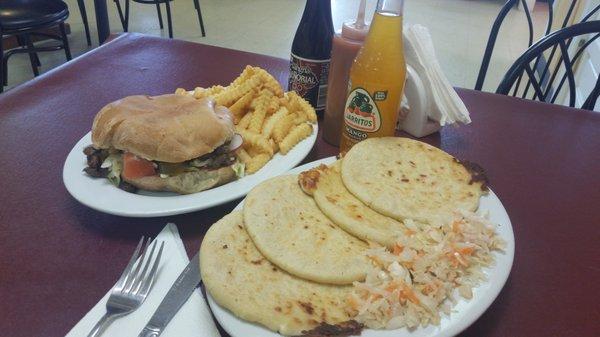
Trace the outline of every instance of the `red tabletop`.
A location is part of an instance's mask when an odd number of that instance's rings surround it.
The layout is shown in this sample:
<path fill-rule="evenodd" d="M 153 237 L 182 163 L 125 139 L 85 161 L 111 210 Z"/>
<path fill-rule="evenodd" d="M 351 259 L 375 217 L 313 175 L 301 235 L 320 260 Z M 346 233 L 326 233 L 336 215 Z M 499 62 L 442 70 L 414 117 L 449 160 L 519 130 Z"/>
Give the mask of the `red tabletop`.
<path fill-rule="evenodd" d="M 63 336 L 95 304 L 116 281 L 140 235 L 156 235 L 166 222 L 177 223 L 190 256 L 196 252 L 208 227 L 232 209 L 237 201 L 192 214 L 152 219 L 132 219 L 103 214 L 81 205 L 66 192 L 61 179 L 63 163 L 72 146 L 89 130 L 95 113 L 108 102 L 133 94 L 159 94 L 173 92 L 175 88 L 227 84 L 248 64 L 264 67 L 284 84 L 287 80 L 288 61 L 265 56 L 174 40 L 168 40 L 134 34 L 126 34 L 68 63 L 0 96 L 0 302 L 0 336 Z M 476 162 L 486 169 L 493 189 L 501 199 L 511 218 L 516 238 L 516 251 L 511 275 L 499 296 L 483 316 L 464 332 L 463 336 L 593 336 L 600 330 L 600 114 L 468 90 L 458 89 L 459 94 L 471 112 L 472 124 L 457 128 L 449 127 L 425 140 L 460 158 Z M 319 138 L 305 162 L 336 154 L 336 149 Z"/>

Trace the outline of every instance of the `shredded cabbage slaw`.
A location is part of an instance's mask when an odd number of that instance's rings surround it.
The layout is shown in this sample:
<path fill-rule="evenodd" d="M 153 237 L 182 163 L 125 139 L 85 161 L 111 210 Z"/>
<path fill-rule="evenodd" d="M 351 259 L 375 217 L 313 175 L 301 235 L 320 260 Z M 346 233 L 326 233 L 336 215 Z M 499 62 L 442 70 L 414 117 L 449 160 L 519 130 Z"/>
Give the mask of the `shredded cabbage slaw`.
<path fill-rule="evenodd" d="M 407 228 L 406 235 L 400 238 L 391 250 L 372 243 L 367 255 L 373 263 L 373 269 L 368 273 L 364 282 L 354 282 L 354 290 L 348 299 L 348 309 L 355 319 L 370 328 L 381 329 L 414 328 L 431 324 L 439 324 L 441 318 L 439 313 L 450 314 L 452 307 L 457 302 L 456 293 L 467 300 L 473 297 L 472 289 L 486 279 L 482 268 L 492 266 L 496 260 L 491 252 L 504 250 L 505 243 L 496 233 L 494 224 L 485 217 L 467 211 L 456 211 L 453 218 L 439 225 L 422 225 L 410 220 L 403 221 Z"/>

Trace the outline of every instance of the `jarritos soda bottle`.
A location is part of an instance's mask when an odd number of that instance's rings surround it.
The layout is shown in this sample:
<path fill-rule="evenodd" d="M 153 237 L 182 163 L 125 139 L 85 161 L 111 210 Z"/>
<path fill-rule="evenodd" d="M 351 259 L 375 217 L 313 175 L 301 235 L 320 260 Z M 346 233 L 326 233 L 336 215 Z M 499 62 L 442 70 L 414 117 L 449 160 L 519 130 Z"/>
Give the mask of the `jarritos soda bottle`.
<path fill-rule="evenodd" d="M 402 30 L 403 0 L 378 0 L 377 8 L 367 37 L 353 64 L 350 72 L 349 89 L 344 112 L 344 121 L 340 146 L 340 153 L 344 154 L 355 144 L 369 137 L 376 137 L 393 136 L 398 117 L 398 111 L 400 104 L 406 76 L 406 65 L 404 60 Z"/>

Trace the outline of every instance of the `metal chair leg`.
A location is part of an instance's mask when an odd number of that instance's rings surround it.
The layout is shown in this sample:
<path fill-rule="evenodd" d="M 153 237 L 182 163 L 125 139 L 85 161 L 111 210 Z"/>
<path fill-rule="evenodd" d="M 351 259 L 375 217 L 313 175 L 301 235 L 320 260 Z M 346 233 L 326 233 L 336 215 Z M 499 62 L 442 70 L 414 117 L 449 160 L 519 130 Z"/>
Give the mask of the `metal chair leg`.
<path fill-rule="evenodd" d="M 201 30 L 202 36 L 204 37 L 206 36 L 203 21 L 200 5 L 199 0 L 193 0 L 194 2 L 195 9 L 196 9 L 199 22 Z"/>
<path fill-rule="evenodd" d="M 158 0 L 156 3 L 157 12 L 159 21 L 160 30 L 164 28 L 163 23 L 162 14 L 160 6 L 160 2 Z"/>
<path fill-rule="evenodd" d="M 34 50 L 34 46 L 29 35 L 30 34 L 23 34 L 23 36 L 19 38 L 21 39 L 20 43 L 22 43 L 24 48 L 27 49 L 29 55 L 30 61 L 34 76 L 35 77 L 39 76 L 39 72 L 38 65 L 39 60 L 37 56 L 37 54 Z"/>
<path fill-rule="evenodd" d="M 172 20 L 170 7 L 169 0 L 168 0 L 164 3 L 166 3 L 166 7 L 167 17 L 168 28 L 169 38 L 173 38 L 173 33 Z"/>
<path fill-rule="evenodd" d="M 126 8 L 125 13 L 124 15 L 122 8 L 120 4 L 120 0 L 114 0 L 115 4 L 116 4 L 117 10 L 124 32 L 128 32 L 128 27 L 129 7 L 129 1 L 125 0 L 125 4 Z"/>
<path fill-rule="evenodd" d="M 127 30 L 125 31 L 128 31 L 129 22 L 130 12 L 130 0 L 125 0 L 125 26 Z"/>
<path fill-rule="evenodd" d="M 7 76 L 8 70 L 8 57 L 10 56 L 7 52 L 5 55 L 3 51 L 2 56 L 2 64 L 1 66 L 3 75 L 1 80 L 2 82 L 2 86 L 7 86 L 8 84 L 8 74 Z"/>
<path fill-rule="evenodd" d="M 65 51 L 65 56 L 66 54 L 67 61 L 70 61 L 72 58 L 70 50 L 67 36 L 64 22 L 61 22 L 59 25 L 60 30 L 62 39 L 63 47 Z"/>
<path fill-rule="evenodd" d="M 4 62 L 1 62 L 0 67 L 0 93 L 2 93 L 5 85 L 6 85 L 5 80 L 5 76 L 6 70 L 4 67 Z M 0 57 L 3 61 L 4 57 L 4 52 L 2 43 L 3 39 L 2 33 L 0 30 Z"/>
<path fill-rule="evenodd" d="M 84 0 L 77 0 L 84 27 L 87 43 L 88 46 L 91 46 L 91 39 L 90 35 L 89 26 Z"/>

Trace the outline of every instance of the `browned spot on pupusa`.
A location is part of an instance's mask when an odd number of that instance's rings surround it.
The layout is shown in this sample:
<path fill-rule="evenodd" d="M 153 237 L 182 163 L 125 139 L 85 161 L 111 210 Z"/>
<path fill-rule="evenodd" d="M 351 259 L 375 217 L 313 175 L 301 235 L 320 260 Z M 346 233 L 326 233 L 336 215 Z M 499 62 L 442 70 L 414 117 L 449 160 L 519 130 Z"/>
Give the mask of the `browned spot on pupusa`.
<path fill-rule="evenodd" d="M 476 163 L 467 161 L 460 161 L 455 158 L 455 161 L 465 167 L 471 176 L 469 183 L 469 185 L 476 183 L 481 183 L 481 190 L 484 191 L 488 189 L 489 181 L 488 177 L 486 176 L 485 171 L 481 166 Z"/>
<path fill-rule="evenodd" d="M 326 171 L 328 168 L 326 165 L 322 164 L 317 167 L 301 173 L 298 178 L 298 182 L 300 186 L 305 193 L 311 194 L 315 190 L 320 177 L 321 173 Z"/>
<path fill-rule="evenodd" d="M 314 311 L 314 308 L 313 308 L 311 303 L 310 302 L 306 302 L 298 301 L 298 304 L 307 314 L 312 315 Z"/>
<path fill-rule="evenodd" d="M 326 199 L 330 202 L 334 204 L 336 204 L 338 200 L 335 197 L 331 196 L 326 196 Z"/>
<path fill-rule="evenodd" d="M 310 330 L 306 330 L 302 331 L 303 335 L 302 336 L 322 337 L 327 336 L 343 336 L 360 335 L 364 326 L 353 319 L 348 321 L 333 325 L 323 322 L 314 328 Z"/>

